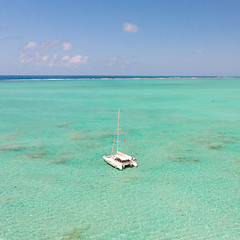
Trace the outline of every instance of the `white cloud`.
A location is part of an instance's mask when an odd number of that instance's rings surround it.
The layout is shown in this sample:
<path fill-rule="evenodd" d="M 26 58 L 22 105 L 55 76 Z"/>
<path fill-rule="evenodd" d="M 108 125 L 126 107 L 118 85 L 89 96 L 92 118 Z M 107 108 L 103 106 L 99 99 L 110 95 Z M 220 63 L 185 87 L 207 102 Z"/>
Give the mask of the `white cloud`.
<path fill-rule="evenodd" d="M 37 43 L 35 42 L 28 42 L 24 47 L 25 50 L 29 49 L 33 49 L 33 48 L 37 47 Z"/>
<path fill-rule="evenodd" d="M 24 53 L 20 54 L 20 55 L 19 59 L 20 63 L 28 64 L 36 66 L 39 65 L 58 66 L 71 66 L 79 64 L 86 64 L 88 60 L 88 57 L 86 56 L 77 55 L 72 57 L 67 55 L 62 57 L 57 55 L 57 54 L 52 55 L 52 57 L 47 56 L 47 55 L 42 56 L 37 52 L 33 52 L 35 53 L 31 55 L 27 55 Z"/>
<path fill-rule="evenodd" d="M 48 63 L 48 67 L 49 65 L 50 67 L 59 65 L 59 59 L 57 54 L 54 54 Z"/>
<path fill-rule="evenodd" d="M 71 57 L 67 55 L 65 56 L 63 56 L 62 59 L 62 64 L 65 66 L 71 66 L 79 64 L 86 64 L 88 60 L 88 58 L 89 57 L 85 56 L 78 55 Z"/>
<path fill-rule="evenodd" d="M 28 62 L 28 59 L 26 55 L 22 53 L 21 55 L 20 53 L 20 63 L 24 63 Z"/>
<path fill-rule="evenodd" d="M 73 47 L 72 46 L 70 42 L 62 42 L 62 49 L 56 48 L 56 44 L 58 47 L 61 42 L 59 40 L 53 39 L 54 40 L 49 40 L 40 44 L 38 44 L 35 42 L 31 41 L 26 44 L 22 49 L 22 53 L 20 55 L 19 59 L 20 63 L 22 63 L 37 66 L 37 65 L 56 66 L 72 66 L 80 64 L 86 64 L 88 60 L 88 56 L 77 55 L 73 56 L 67 55 L 62 55 L 61 52 L 69 50 Z M 61 51 L 56 54 L 50 55 L 51 53 L 54 49 L 56 50 L 60 50 Z"/>
<path fill-rule="evenodd" d="M 62 57 L 62 60 L 66 61 L 70 59 L 70 56 L 66 56 Z"/>
<path fill-rule="evenodd" d="M 48 56 L 43 56 L 42 59 L 43 61 L 47 61 L 48 60 Z"/>
<path fill-rule="evenodd" d="M 71 43 L 69 42 L 63 42 L 62 46 L 64 51 L 70 50 L 72 47 Z"/>
<path fill-rule="evenodd" d="M 50 49 L 59 43 L 59 40 L 53 39 L 52 40 L 48 40 L 48 41 L 43 43 L 40 48 L 41 51 L 46 51 Z"/>
<path fill-rule="evenodd" d="M 48 51 L 56 45 L 59 44 L 59 40 L 58 40 L 52 39 L 54 40 L 49 40 L 43 43 L 39 46 L 38 45 L 36 42 L 31 41 L 26 44 L 23 48 L 24 51 L 35 50 L 37 50 L 38 54 L 40 54 L 44 52 Z"/>
<path fill-rule="evenodd" d="M 139 27 L 136 25 L 134 25 L 130 23 L 124 23 L 123 26 L 123 31 L 128 32 L 138 32 L 139 31 Z"/>
<path fill-rule="evenodd" d="M 87 56 L 82 57 L 81 55 L 77 55 L 73 57 L 69 60 L 69 64 L 79 64 L 77 63 L 85 64 L 87 62 L 88 58 Z"/>
<path fill-rule="evenodd" d="M 77 55 L 73 57 L 69 60 L 69 64 L 70 63 L 76 64 L 81 62 L 81 57 L 82 59 L 81 55 Z"/>
<path fill-rule="evenodd" d="M 119 56 L 117 56 L 112 58 L 109 60 L 105 60 L 105 63 L 104 64 L 108 66 L 114 66 L 123 67 L 127 67 L 133 64 L 135 64 L 134 57 L 130 57 L 123 55 Z"/>

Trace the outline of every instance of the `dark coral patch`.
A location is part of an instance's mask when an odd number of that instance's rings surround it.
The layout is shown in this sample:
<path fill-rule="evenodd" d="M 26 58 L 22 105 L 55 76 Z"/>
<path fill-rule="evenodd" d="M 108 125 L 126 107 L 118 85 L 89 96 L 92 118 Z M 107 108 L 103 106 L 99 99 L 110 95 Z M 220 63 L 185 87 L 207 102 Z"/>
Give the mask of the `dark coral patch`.
<path fill-rule="evenodd" d="M 181 163 L 200 163 L 201 161 L 201 160 L 196 158 L 186 157 L 178 156 L 180 157 L 177 157 L 173 158 L 173 161 Z"/>
<path fill-rule="evenodd" d="M 219 144 L 220 145 L 211 145 L 207 146 L 208 149 L 213 150 L 222 150 L 224 146 Z"/>
<path fill-rule="evenodd" d="M 72 124 L 76 122 L 77 121 L 68 121 L 70 122 L 65 122 L 61 124 L 55 125 L 55 127 L 59 128 L 63 128 L 67 127 Z"/>
<path fill-rule="evenodd" d="M 69 162 L 70 160 L 71 159 L 63 158 L 58 158 L 53 160 L 49 163 L 54 164 L 65 164 Z"/>
<path fill-rule="evenodd" d="M 75 229 L 72 231 L 66 234 L 62 237 L 62 240 L 66 240 L 77 239 L 75 240 L 79 239 L 78 240 L 82 238 L 84 233 L 86 233 L 86 231 L 87 231 L 91 228 L 89 226 L 79 229 Z"/>
<path fill-rule="evenodd" d="M 47 151 L 32 151 L 34 152 L 30 152 L 26 153 L 27 157 L 32 158 L 38 158 L 36 159 L 40 158 L 44 158 L 48 153 Z"/>
<path fill-rule="evenodd" d="M 0 146 L 0 152 L 16 152 L 21 151 L 32 148 L 32 146 L 28 146 L 16 145 L 3 145 L 5 146 Z"/>

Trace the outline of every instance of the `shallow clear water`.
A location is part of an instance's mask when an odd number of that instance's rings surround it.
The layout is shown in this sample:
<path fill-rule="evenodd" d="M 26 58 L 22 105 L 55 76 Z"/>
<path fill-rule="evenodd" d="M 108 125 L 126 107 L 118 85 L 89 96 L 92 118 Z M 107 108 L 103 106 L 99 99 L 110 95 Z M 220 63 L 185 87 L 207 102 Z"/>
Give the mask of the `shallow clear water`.
<path fill-rule="evenodd" d="M 116 80 L 34 81 L 0 81 L 0 88 L 0 210 L 0 238 L 5 240 L 10 239 L 240 239 L 240 79 L 206 79 L 133 79 Z M 117 122 L 117 107 L 121 108 L 120 121 L 121 134 L 119 138 L 127 141 L 120 144 L 120 150 L 137 158 L 139 168 L 128 168 L 121 172 L 106 164 L 101 156 L 111 153 L 112 143 Z"/>

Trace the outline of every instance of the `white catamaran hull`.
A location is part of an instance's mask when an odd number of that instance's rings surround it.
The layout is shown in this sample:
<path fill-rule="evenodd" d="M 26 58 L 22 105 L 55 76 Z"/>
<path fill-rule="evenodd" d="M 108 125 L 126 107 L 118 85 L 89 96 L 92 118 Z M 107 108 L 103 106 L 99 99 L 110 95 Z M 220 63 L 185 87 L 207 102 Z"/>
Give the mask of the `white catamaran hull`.
<path fill-rule="evenodd" d="M 132 160 L 127 161 L 123 162 L 120 162 L 114 158 L 114 154 L 113 156 L 103 156 L 104 160 L 109 164 L 114 167 L 120 170 L 121 170 L 127 166 L 132 166 L 137 167 L 137 165 L 136 161 Z"/>
<path fill-rule="evenodd" d="M 109 164 L 114 167 L 119 169 L 120 170 L 124 169 L 123 168 L 122 164 L 114 159 L 113 160 L 112 156 L 103 156 L 104 160 Z"/>

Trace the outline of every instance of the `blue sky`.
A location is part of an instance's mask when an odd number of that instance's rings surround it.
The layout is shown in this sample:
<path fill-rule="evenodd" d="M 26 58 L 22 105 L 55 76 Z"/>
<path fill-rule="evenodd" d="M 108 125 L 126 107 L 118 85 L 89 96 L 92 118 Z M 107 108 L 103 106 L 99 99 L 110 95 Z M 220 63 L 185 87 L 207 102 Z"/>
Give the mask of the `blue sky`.
<path fill-rule="evenodd" d="M 222 75 L 240 76 L 240 0 L 121 0 L 0 0 L 0 74 L 39 74 L 106 75 Z"/>

